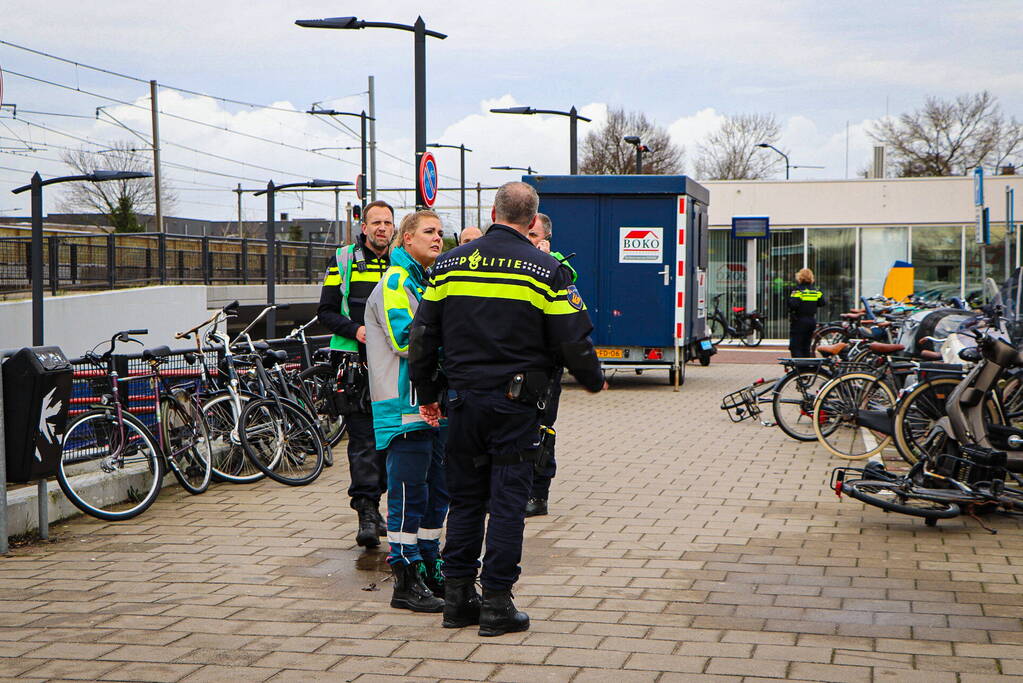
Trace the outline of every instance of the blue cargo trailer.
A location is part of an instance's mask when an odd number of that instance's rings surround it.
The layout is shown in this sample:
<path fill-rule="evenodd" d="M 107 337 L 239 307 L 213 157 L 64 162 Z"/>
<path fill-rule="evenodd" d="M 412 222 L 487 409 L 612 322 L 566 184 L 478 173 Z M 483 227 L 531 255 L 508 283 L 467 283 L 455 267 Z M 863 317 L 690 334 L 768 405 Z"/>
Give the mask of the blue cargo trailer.
<path fill-rule="evenodd" d="M 684 379 L 684 362 L 695 359 L 706 365 L 715 352 L 707 332 L 706 277 L 708 254 L 708 190 L 685 176 L 552 176 L 534 175 L 521 178 L 535 187 L 540 195 L 540 210 L 552 219 L 554 248 L 566 255 L 575 253 L 570 262 L 579 274 L 577 285 L 595 325 L 593 338 L 605 369 L 667 370 L 670 383 L 677 387 Z"/>

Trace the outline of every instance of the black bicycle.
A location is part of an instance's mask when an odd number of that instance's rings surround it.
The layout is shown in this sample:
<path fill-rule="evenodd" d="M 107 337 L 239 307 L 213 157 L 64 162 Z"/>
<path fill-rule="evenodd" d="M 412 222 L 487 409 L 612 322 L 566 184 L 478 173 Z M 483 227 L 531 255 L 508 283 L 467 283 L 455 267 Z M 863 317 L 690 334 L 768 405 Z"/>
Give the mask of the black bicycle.
<path fill-rule="evenodd" d="M 719 300 L 725 293 L 713 296 L 714 308 L 707 317 L 707 323 L 712 343 L 716 346 L 726 339 L 735 339 L 747 346 L 758 346 L 763 338 L 763 323 L 757 311 L 747 312 L 745 307 L 732 307 L 733 320 L 729 321 L 720 308 Z"/>

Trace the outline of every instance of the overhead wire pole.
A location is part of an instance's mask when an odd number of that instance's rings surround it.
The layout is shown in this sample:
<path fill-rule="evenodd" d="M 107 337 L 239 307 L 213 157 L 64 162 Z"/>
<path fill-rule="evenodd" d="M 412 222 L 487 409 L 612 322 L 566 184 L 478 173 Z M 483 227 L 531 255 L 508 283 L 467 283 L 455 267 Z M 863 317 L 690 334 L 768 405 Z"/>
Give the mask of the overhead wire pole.
<path fill-rule="evenodd" d="M 238 183 L 236 191 L 234 190 L 237 194 L 237 222 L 238 238 L 244 238 L 244 232 L 242 220 L 242 188 L 241 183 Z"/>
<path fill-rule="evenodd" d="M 377 176 L 376 153 L 376 135 L 375 124 L 376 120 L 375 103 L 375 77 L 371 74 L 368 78 L 368 104 L 370 121 L 369 126 L 370 141 L 369 144 L 370 166 L 370 195 L 371 201 L 376 201 L 377 197 Z"/>
<path fill-rule="evenodd" d="M 158 113 L 158 86 L 156 80 L 150 80 L 151 98 L 152 136 L 154 194 L 157 232 L 164 233 L 164 228 L 162 207 L 161 186 L 160 143 Z"/>

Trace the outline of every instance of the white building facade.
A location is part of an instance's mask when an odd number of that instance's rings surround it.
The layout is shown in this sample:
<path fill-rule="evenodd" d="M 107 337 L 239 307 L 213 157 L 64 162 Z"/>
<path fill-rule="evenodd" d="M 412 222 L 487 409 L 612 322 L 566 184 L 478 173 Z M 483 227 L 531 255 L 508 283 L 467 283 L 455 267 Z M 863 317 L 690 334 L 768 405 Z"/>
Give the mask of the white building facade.
<path fill-rule="evenodd" d="M 813 270 L 829 304 L 819 318 L 833 320 L 865 296 L 880 295 L 887 272 L 896 260 L 909 261 L 915 268 L 915 292 L 944 296 L 969 296 L 979 290 L 986 275 L 1000 283 L 1020 262 L 1020 225 L 1023 220 L 1023 176 L 985 176 L 984 201 L 989 210 L 990 240 L 986 246 L 977 242 L 973 177 L 960 177 L 818 181 L 704 181 L 710 193 L 710 239 L 708 277 L 708 304 L 720 293 L 719 305 L 727 312 L 733 305 L 757 309 L 765 316 L 768 338 L 787 338 L 788 325 L 785 301 L 794 285 L 794 272 L 805 266 Z M 732 239 L 731 223 L 734 216 L 768 216 L 771 234 L 765 240 Z M 1015 193 L 1015 230 L 1006 225 L 1007 187 Z"/>

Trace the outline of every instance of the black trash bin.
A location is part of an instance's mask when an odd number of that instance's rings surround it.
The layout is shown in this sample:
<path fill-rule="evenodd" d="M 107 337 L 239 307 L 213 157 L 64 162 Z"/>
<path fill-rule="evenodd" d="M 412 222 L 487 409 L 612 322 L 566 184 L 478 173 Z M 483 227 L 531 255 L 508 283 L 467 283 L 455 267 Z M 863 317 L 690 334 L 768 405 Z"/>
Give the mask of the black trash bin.
<path fill-rule="evenodd" d="M 73 370 L 71 365 L 59 347 L 43 346 L 22 349 L 4 361 L 2 366 L 6 453 L 6 472 L 8 482 L 24 483 L 57 475 L 61 454 L 61 443 L 66 428 L 71 392 Z"/>

